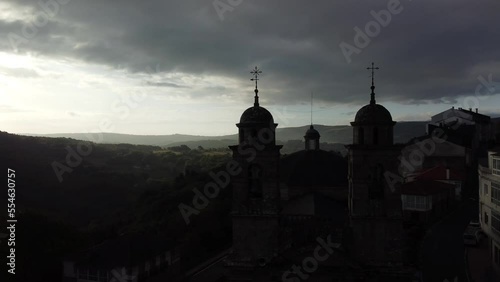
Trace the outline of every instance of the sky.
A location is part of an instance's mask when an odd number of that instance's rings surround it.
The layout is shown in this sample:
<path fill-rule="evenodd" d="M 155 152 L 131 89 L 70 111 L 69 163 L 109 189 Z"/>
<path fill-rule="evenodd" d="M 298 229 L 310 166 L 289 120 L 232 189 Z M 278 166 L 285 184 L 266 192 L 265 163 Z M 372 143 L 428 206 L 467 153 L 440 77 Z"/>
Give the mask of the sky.
<path fill-rule="evenodd" d="M 219 135 L 234 134 L 242 112 L 253 105 L 254 85 L 250 71 L 257 65 L 262 71 L 259 80 L 260 104 L 271 112 L 280 128 L 310 124 L 311 94 L 313 98 L 313 124 L 344 125 L 352 121 L 358 109 L 370 101 L 371 72 L 366 69 L 373 61 L 380 69 L 375 71 L 376 100 L 390 111 L 395 121 L 429 120 L 432 115 L 452 107 L 479 108 L 479 112 L 493 116 L 500 116 L 500 0 L 382 0 L 378 1 L 348 0 L 339 1 L 257 0 L 134 0 L 1 0 L 0 8 L 0 130 L 15 133 L 54 133 L 107 132 L 156 135 L 167 134 Z"/>

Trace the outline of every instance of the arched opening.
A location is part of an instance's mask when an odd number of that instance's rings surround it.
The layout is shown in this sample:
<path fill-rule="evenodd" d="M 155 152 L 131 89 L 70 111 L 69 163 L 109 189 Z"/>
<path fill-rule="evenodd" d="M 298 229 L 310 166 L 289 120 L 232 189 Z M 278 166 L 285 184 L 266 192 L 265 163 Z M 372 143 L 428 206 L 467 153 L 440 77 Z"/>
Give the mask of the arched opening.
<path fill-rule="evenodd" d="M 260 166 L 256 164 L 253 164 L 248 167 L 248 174 L 249 192 L 250 196 L 254 198 L 258 198 L 262 197 L 262 178 L 263 172 L 261 166 Z"/>
<path fill-rule="evenodd" d="M 242 143 L 244 140 L 244 130 L 240 129 L 239 132 L 239 143 Z"/>
<path fill-rule="evenodd" d="M 382 164 L 378 163 L 377 165 L 371 168 L 370 167 L 369 177 L 370 179 L 368 189 L 369 187 L 369 198 L 372 199 L 380 199 L 384 198 L 384 189 L 385 185 L 384 168 Z"/>
<path fill-rule="evenodd" d="M 360 127 L 359 126 L 358 133 L 358 144 L 364 144 L 364 128 Z"/>
<path fill-rule="evenodd" d="M 257 129 L 253 128 L 251 131 L 251 136 L 253 139 L 257 138 L 257 133 L 258 135 Z"/>
<path fill-rule="evenodd" d="M 378 142 L 379 140 L 378 127 L 374 127 L 373 132 L 373 144 L 376 145 L 380 142 Z"/>

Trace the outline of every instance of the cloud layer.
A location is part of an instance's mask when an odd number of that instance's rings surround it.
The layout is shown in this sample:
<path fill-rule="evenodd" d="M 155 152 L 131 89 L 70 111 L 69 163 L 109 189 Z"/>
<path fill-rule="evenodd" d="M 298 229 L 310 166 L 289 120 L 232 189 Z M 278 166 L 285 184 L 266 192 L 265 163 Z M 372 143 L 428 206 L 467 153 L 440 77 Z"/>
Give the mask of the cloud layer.
<path fill-rule="evenodd" d="M 149 67 L 159 65 L 164 73 L 182 73 L 197 76 L 215 76 L 238 82 L 242 88 L 240 93 L 228 93 L 223 80 L 206 92 L 212 96 L 214 90 L 220 91 L 220 95 L 238 95 L 251 91 L 250 70 L 257 64 L 263 71 L 260 83 L 262 99 L 267 104 L 286 105 L 307 102 L 312 91 L 318 101 L 333 104 L 363 104 L 369 101 L 370 74 L 366 68 L 373 60 L 381 68 L 376 74 L 377 100 L 408 104 L 435 103 L 456 103 L 458 97 L 473 94 L 480 74 L 485 77 L 492 74 L 493 80 L 500 81 L 500 19 L 497 14 L 500 9 L 500 2 L 496 0 L 472 1 L 468 0 L 412 1 L 363 1 L 359 0 L 339 1 L 324 0 L 311 2 L 292 0 L 268 1 L 259 0 L 173 1 L 156 0 L 146 1 L 130 1 L 72 0 L 65 4 L 60 4 L 57 12 L 28 39 L 18 44 L 17 52 L 53 58 L 69 58 L 103 65 L 136 73 L 144 72 Z M 0 51 L 13 52 L 12 33 L 27 39 L 23 32 L 30 23 L 43 21 L 41 3 L 53 2 L 57 0 L 5 0 L 2 5 L 10 11 L 0 20 Z M 380 30 L 358 54 L 352 54 L 349 64 L 339 46 L 342 42 L 355 46 L 355 27 L 365 30 L 366 25 L 374 19 L 373 13 L 388 9 L 388 5 L 398 5 L 400 13 L 392 14 L 387 26 L 380 26 Z M 184 89 L 187 96 L 205 95 L 202 91 L 190 92 L 189 86 L 172 81 L 150 81 L 150 86 Z M 8 75 L 33 76 L 37 74 L 19 69 Z M 217 12 L 217 5 L 228 8 L 223 12 Z"/>

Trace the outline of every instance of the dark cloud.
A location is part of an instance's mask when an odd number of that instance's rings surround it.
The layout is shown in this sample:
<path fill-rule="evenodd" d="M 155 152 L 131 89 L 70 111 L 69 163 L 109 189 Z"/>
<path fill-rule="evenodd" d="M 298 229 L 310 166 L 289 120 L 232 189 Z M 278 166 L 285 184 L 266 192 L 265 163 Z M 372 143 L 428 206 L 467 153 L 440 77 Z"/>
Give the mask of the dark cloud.
<path fill-rule="evenodd" d="M 278 1 L 244 0 L 231 11 L 225 12 L 221 21 L 211 1 L 122 1 L 74 0 L 60 7 L 60 11 L 46 26 L 40 27 L 35 37 L 20 45 L 19 52 L 33 52 L 52 57 L 70 57 L 115 67 L 124 67 L 133 72 L 143 72 L 147 68 L 160 64 L 164 72 L 184 72 L 192 74 L 216 74 L 249 83 L 247 88 L 240 90 L 251 92 L 249 70 L 258 64 L 263 71 L 261 85 L 263 104 L 295 104 L 308 100 L 311 90 L 317 100 L 337 104 L 369 102 L 370 73 L 365 69 L 372 60 L 381 67 L 376 76 L 377 101 L 393 101 L 406 104 L 439 103 L 456 103 L 459 96 L 473 94 L 480 75 L 493 74 L 493 79 L 500 82 L 500 20 L 497 15 L 500 8 L 500 2 L 496 0 L 473 2 L 467 0 L 415 1 L 401 0 L 401 13 L 391 15 L 391 22 L 364 48 L 347 62 L 339 47 L 342 41 L 354 46 L 355 26 L 363 29 L 373 18 L 370 12 L 386 9 L 388 1 L 333 1 L 327 0 L 310 2 L 294 0 Z M 20 34 L 25 23 L 0 21 L 0 48 L 5 51 L 12 51 L 7 35 L 12 32 Z M 31 6 L 35 11 L 40 9 L 36 1 L 12 0 L 7 2 L 18 7 Z M 177 87 L 167 81 L 158 86 Z"/>

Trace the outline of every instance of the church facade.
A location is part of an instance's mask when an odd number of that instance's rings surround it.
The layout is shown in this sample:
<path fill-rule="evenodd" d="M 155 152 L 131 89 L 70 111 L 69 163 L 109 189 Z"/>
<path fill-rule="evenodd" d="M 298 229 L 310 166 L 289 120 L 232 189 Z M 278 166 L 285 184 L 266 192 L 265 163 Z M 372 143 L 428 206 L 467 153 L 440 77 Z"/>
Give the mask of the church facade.
<path fill-rule="evenodd" d="M 233 240 L 232 249 L 222 262 L 220 281 L 350 281 L 410 281 L 416 269 L 409 265 L 405 255 L 405 239 L 402 221 L 401 194 L 399 188 L 389 185 L 385 178 L 385 171 L 397 172 L 400 147 L 393 144 L 393 127 L 395 123 L 387 109 L 376 103 L 373 83 L 370 103 L 359 110 L 352 125 L 354 141 L 348 148 L 347 157 L 320 149 L 320 133 L 311 125 L 304 135 L 305 150 L 283 157 L 280 153 L 281 146 L 276 144 L 276 124 L 271 113 L 260 105 L 256 83 L 254 105 L 243 112 L 238 125 L 239 144 L 230 147 L 234 159 L 243 171 L 232 179 L 233 198 L 232 203 Z M 260 72 L 254 71 L 256 81 Z"/>

